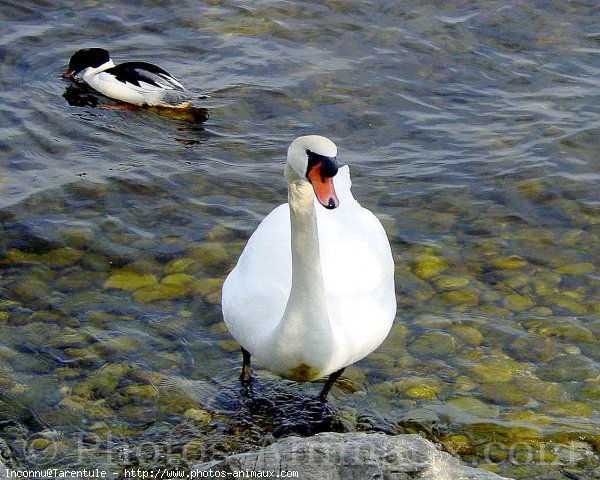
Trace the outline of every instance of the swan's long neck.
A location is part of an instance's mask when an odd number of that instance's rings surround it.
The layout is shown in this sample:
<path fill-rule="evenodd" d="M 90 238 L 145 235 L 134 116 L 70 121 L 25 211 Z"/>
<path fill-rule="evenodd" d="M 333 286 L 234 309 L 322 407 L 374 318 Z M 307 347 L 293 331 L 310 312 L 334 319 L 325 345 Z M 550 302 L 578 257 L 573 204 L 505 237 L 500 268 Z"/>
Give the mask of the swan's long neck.
<path fill-rule="evenodd" d="M 290 208 L 292 267 L 292 285 L 286 309 L 278 328 L 278 337 L 282 340 L 280 348 L 295 349 L 301 344 L 312 343 L 316 347 L 327 345 L 331 340 L 332 333 L 328 314 L 322 273 L 317 222 L 314 204 L 314 195 L 312 187 L 306 181 L 291 181 L 289 185 L 288 199 Z M 298 351 L 298 356 L 301 357 L 309 352 Z M 306 362 L 310 359 L 298 358 L 298 362 Z"/>
<path fill-rule="evenodd" d="M 311 185 L 303 181 L 289 183 L 288 199 L 290 208 L 291 234 L 292 268 L 292 286 L 286 310 L 300 308 L 305 311 L 318 312 L 325 315 L 320 322 L 327 322 L 324 287 L 322 273 L 318 229 L 314 201 L 314 194 Z"/>

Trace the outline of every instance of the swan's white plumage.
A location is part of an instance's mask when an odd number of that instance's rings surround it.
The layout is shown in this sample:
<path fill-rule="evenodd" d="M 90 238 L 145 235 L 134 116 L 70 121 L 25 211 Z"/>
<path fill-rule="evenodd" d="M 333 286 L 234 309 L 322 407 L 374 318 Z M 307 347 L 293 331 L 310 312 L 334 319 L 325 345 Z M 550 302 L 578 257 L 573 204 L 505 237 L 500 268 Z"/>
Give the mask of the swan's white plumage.
<path fill-rule="evenodd" d="M 345 166 L 340 168 L 334 179 L 335 187 L 340 203 L 334 210 L 325 209 L 315 200 L 318 236 L 324 291 L 329 319 L 322 318 L 331 325 L 331 336 L 302 330 L 302 324 L 298 325 L 298 336 L 285 336 L 277 329 L 285 312 L 292 284 L 292 269 L 290 209 L 287 203 L 276 208 L 262 221 L 249 240 L 236 266 L 225 281 L 222 300 L 224 319 L 233 337 L 265 367 L 285 377 L 300 380 L 314 380 L 329 374 L 366 356 L 381 344 L 390 330 L 396 311 L 394 284 L 394 268 L 390 246 L 382 225 L 372 212 L 361 207 L 352 195 L 349 168 Z"/>

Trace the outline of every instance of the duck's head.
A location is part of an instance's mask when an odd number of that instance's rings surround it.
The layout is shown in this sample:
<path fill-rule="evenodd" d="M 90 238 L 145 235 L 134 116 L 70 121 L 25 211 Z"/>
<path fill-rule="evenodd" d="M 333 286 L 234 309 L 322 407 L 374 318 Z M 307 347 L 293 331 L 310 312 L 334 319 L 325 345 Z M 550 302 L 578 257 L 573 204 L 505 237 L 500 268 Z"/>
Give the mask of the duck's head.
<path fill-rule="evenodd" d="M 90 73 L 93 73 L 104 70 L 113 66 L 114 65 L 107 50 L 100 48 L 87 48 L 79 50 L 71 57 L 68 68 L 63 77 L 66 78 L 73 78 L 82 74 L 88 69 Z"/>
<path fill-rule="evenodd" d="M 329 209 L 333 209 L 339 206 L 339 201 L 334 188 L 333 177 L 338 173 L 338 166 L 336 161 L 337 151 L 336 145 L 328 138 L 316 135 L 297 137 L 288 148 L 287 161 L 285 171 L 285 175 L 288 182 L 299 181 L 306 181 L 312 185 L 315 195 L 320 204 Z"/>

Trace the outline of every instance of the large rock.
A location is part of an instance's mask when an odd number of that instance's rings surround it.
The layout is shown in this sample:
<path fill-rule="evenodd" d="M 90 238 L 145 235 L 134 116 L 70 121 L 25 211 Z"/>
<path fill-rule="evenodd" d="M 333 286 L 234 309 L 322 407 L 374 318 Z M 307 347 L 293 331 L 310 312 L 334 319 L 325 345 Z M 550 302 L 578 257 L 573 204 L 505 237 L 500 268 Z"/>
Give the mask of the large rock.
<path fill-rule="evenodd" d="M 305 480 L 367 480 L 371 479 L 410 480 L 418 479 L 427 480 L 499 480 L 503 478 L 493 473 L 465 466 L 452 456 L 437 449 L 434 444 L 417 435 L 390 436 L 382 434 L 352 433 L 341 434 L 333 433 L 322 433 L 309 438 L 287 437 L 261 450 L 229 456 L 223 460 L 196 465 L 191 470 L 219 472 L 253 471 L 274 472 L 276 478 L 280 471 L 298 471 L 298 478 Z M 202 478 L 208 474 L 199 473 L 196 478 Z"/>

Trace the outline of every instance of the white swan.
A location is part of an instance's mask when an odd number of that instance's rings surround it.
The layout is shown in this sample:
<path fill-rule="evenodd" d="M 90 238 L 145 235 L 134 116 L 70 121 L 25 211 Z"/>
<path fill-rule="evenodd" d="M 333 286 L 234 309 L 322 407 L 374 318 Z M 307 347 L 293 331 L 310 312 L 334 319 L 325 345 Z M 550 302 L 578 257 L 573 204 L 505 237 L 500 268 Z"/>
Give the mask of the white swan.
<path fill-rule="evenodd" d="M 319 397 L 324 401 L 329 390 L 344 368 L 369 354 L 383 342 L 390 330 L 396 313 L 393 260 L 388 239 L 382 225 L 372 212 L 361 207 L 351 194 L 351 183 L 348 166 L 337 169 L 337 146 L 325 137 L 310 135 L 295 139 L 289 147 L 285 172 L 288 183 L 288 202 L 274 209 L 260 224 L 249 240 L 236 265 L 224 283 L 222 301 L 224 320 L 233 337 L 241 344 L 244 360 L 241 378 L 243 382 L 250 382 L 250 355 L 254 355 L 262 365 L 283 377 L 298 381 L 313 381 L 331 374 Z"/>

